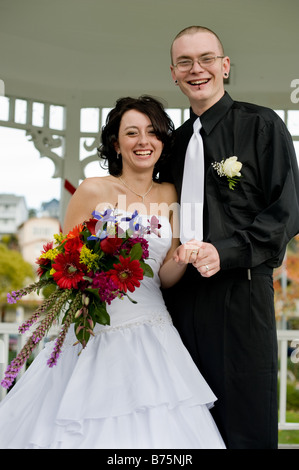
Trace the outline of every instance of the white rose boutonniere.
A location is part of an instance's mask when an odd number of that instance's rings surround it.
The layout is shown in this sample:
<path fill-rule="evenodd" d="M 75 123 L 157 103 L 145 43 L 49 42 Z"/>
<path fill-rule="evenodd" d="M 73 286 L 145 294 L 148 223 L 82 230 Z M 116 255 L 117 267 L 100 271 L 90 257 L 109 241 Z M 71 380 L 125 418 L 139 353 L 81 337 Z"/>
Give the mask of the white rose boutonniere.
<path fill-rule="evenodd" d="M 234 188 L 237 183 L 242 176 L 241 173 L 242 163 L 239 162 L 237 156 L 233 156 L 219 162 L 212 163 L 213 168 L 215 169 L 220 177 L 226 176 L 229 184 L 229 189 L 234 190 Z"/>

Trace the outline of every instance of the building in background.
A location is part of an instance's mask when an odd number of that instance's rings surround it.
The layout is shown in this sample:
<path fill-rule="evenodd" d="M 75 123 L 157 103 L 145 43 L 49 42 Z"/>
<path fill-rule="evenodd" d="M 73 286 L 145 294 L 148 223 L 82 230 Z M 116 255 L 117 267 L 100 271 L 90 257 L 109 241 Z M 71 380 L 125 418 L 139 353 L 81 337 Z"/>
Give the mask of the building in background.
<path fill-rule="evenodd" d="M 0 194 L 0 235 L 7 235 L 16 234 L 18 227 L 28 219 L 28 211 L 25 200 L 24 196 L 18 196 L 11 194 Z"/>
<path fill-rule="evenodd" d="M 39 215 L 42 217 L 46 217 L 59 218 L 59 208 L 60 204 L 58 200 L 54 198 L 53 199 L 47 202 L 43 202 L 41 205 L 41 210 L 40 208 Z"/>
<path fill-rule="evenodd" d="M 35 217 L 27 220 L 19 227 L 18 236 L 20 251 L 25 261 L 31 263 L 36 268 L 35 260 L 40 256 L 44 244 L 54 240 L 53 235 L 60 232 L 60 227 L 59 221 L 57 218 L 49 217 L 41 217 L 37 218 Z"/>

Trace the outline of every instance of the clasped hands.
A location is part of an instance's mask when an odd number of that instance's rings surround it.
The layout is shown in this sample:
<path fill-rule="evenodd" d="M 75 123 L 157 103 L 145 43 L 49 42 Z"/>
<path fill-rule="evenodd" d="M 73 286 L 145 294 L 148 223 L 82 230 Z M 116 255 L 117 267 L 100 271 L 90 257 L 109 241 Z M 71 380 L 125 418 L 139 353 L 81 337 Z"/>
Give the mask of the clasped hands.
<path fill-rule="evenodd" d="M 210 277 L 215 274 L 220 270 L 220 258 L 217 249 L 211 244 L 193 239 L 179 246 L 175 251 L 173 256 L 173 260 L 179 264 L 186 264 L 191 263 L 198 271 L 203 277 Z"/>

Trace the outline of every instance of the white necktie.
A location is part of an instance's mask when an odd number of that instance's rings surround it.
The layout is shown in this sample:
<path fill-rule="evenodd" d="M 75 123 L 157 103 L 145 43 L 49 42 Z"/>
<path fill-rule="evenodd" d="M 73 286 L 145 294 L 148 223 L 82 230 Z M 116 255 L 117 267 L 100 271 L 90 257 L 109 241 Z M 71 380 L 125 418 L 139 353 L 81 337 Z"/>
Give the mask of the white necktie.
<path fill-rule="evenodd" d="M 203 236 L 203 215 L 204 193 L 204 160 L 203 143 L 200 131 L 202 126 L 199 118 L 197 118 L 193 125 L 194 132 L 189 142 L 185 159 L 183 179 L 181 198 L 180 233 L 180 237 L 182 244 L 193 238 L 201 241 Z"/>

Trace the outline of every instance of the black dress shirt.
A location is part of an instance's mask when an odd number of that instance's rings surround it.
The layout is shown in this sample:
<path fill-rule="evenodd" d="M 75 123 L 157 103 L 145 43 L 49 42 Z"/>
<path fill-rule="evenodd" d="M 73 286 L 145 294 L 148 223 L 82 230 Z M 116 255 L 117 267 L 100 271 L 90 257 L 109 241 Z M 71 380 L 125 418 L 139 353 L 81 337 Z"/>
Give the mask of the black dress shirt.
<path fill-rule="evenodd" d="M 202 127 L 201 133 L 204 144 L 205 172 L 204 241 L 212 243 L 218 249 L 222 269 L 241 267 L 251 268 L 263 264 L 273 268 L 281 264 L 288 241 L 299 232 L 299 177 L 297 160 L 292 139 L 285 125 L 278 115 L 270 109 L 252 104 L 234 101 L 226 92 L 217 103 L 200 116 Z M 161 181 L 170 181 L 174 183 L 180 199 L 185 155 L 188 144 L 193 131 L 193 122 L 197 117 L 191 109 L 190 119 L 175 131 L 174 152 L 166 167 L 160 170 Z M 227 176 L 219 176 L 211 164 L 226 159 L 235 155 L 243 165 L 241 171 L 242 177 L 233 190 L 229 189 Z"/>

